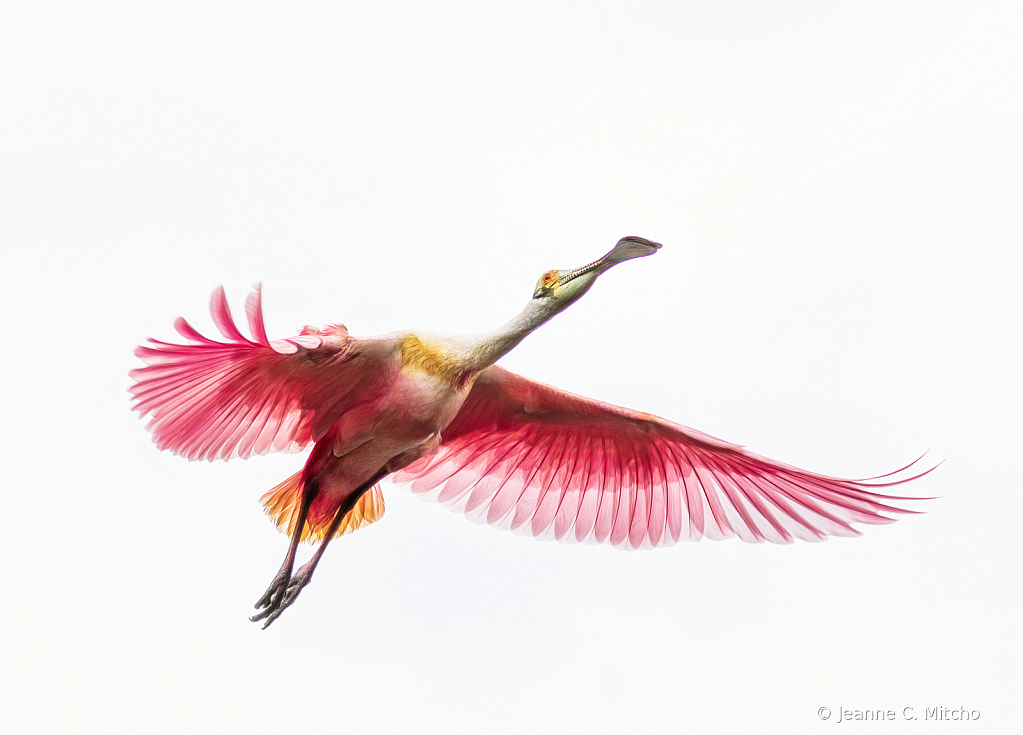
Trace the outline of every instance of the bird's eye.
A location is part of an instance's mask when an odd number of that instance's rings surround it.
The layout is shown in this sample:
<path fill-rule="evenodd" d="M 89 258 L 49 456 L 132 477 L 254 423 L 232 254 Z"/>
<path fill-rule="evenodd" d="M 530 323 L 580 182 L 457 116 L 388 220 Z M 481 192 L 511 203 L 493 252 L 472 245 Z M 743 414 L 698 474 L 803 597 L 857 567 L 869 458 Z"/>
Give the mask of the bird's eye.
<path fill-rule="evenodd" d="M 550 282 L 552 278 L 552 274 L 546 272 L 543 276 L 543 280 L 546 284 Z"/>

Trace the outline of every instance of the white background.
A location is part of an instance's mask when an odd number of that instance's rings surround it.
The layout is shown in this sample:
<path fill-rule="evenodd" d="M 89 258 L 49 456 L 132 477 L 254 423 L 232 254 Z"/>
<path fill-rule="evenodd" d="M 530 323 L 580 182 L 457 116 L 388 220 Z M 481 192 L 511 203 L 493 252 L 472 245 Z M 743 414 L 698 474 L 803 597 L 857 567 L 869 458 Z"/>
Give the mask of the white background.
<path fill-rule="evenodd" d="M 0 575 L 0 730 L 12 733 L 288 732 L 449 733 L 827 732 L 841 709 L 916 709 L 917 723 L 847 724 L 859 732 L 1007 732 L 1018 726 L 1020 569 L 1023 258 L 1023 15 L 1017 2 L 606 2 L 174 3 L 5 3 L 0 14 L 0 317 L 3 344 Z M 946 462 L 905 492 L 941 498 L 913 506 L 928 511 L 853 538 L 780 546 L 701 542 L 648 553 L 542 543 L 476 525 L 388 485 L 384 520 L 334 544 L 301 600 L 265 633 L 245 618 L 280 564 L 287 542 L 263 516 L 257 497 L 302 465 L 296 454 L 206 465 L 157 452 L 127 400 L 133 348 L 148 336 L 169 339 L 178 314 L 209 333 L 208 294 L 223 283 L 238 315 L 250 285 L 261 280 L 270 338 L 292 335 L 304 324 L 346 323 L 354 335 L 417 327 L 456 333 L 493 329 L 521 310 L 544 269 L 576 267 L 599 256 L 626 233 L 664 242 L 657 256 L 623 264 L 503 361 L 519 373 L 600 399 L 652 412 L 811 470 L 856 478 L 890 471 L 930 448 L 926 462 Z M 980 723 L 923 723 L 925 707 L 979 709 Z"/>

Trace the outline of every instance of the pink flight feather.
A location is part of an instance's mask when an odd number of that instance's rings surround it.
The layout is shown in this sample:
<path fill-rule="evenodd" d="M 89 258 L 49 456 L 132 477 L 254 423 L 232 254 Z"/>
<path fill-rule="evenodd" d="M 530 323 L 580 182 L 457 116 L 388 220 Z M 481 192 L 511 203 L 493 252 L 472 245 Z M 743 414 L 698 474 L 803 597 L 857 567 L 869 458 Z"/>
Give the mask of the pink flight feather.
<path fill-rule="evenodd" d="M 460 412 L 443 433 L 440 450 L 399 471 L 393 479 L 410 483 L 414 493 L 431 496 L 477 520 L 561 541 L 606 543 L 632 549 L 671 545 L 681 540 L 738 537 L 744 541 L 786 543 L 798 539 L 818 541 L 830 535 L 858 535 L 851 523 L 879 524 L 893 520 L 882 514 L 911 512 L 889 504 L 905 498 L 880 494 L 876 489 L 916 478 L 885 482 L 845 480 L 812 473 L 765 458 L 705 434 L 655 417 L 581 397 L 527 379 L 494 365 L 480 374 Z"/>
<path fill-rule="evenodd" d="M 158 446 L 191 459 L 227 459 L 234 456 L 246 457 L 271 451 L 297 451 L 322 437 L 353 403 L 373 392 L 379 384 L 379 373 L 354 358 L 361 354 L 345 331 L 337 329 L 270 343 L 263 324 L 259 287 L 247 301 L 246 310 L 253 340 L 246 338 L 233 322 L 222 287 L 215 290 L 211 299 L 212 318 L 227 341 L 219 343 L 200 334 L 182 318 L 175 321 L 176 330 L 192 344 L 173 344 L 150 339 L 151 345 L 138 347 L 135 354 L 147 364 L 131 372 L 136 411 L 151 416 L 149 427 Z"/>

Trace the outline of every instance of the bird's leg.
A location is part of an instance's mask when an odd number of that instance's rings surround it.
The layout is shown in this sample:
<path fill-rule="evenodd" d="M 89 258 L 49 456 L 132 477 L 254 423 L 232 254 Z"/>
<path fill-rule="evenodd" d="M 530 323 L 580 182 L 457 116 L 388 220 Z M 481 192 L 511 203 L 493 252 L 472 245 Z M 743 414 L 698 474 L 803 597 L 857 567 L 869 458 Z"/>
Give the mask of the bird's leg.
<path fill-rule="evenodd" d="M 264 630 L 279 617 L 285 609 L 295 601 L 303 588 L 308 584 L 315 569 L 332 539 L 346 516 L 355 506 L 361 496 L 387 474 L 386 469 L 382 469 L 371 479 L 359 487 L 345 499 L 334 516 L 321 544 L 309 561 L 299 569 L 297 573 L 290 577 L 283 596 L 277 600 L 276 604 L 251 617 L 253 622 L 266 618 L 263 628 Z"/>
<path fill-rule="evenodd" d="M 304 529 L 310 507 L 318 492 L 317 484 L 311 480 L 304 484 L 297 520 L 283 564 L 266 591 L 253 607 L 265 609 L 249 619 L 253 621 L 260 620 L 280 605 L 292 576 L 292 571 L 301 537 Z"/>

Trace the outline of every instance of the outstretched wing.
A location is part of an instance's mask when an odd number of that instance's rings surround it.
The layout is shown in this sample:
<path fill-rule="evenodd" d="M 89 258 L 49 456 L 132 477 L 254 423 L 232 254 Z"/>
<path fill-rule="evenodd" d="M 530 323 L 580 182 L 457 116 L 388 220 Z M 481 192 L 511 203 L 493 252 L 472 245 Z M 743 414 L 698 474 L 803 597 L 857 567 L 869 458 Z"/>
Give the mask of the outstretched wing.
<path fill-rule="evenodd" d="M 134 353 L 147 364 L 129 373 L 136 383 L 130 388 L 138 413 L 151 416 L 148 426 L 158 447 L 192 459 L 226 459 L 276 451 L 295 451 L 321 438 L 346 410 L 358 400 L 370 398 L 386 373 L 386 356 L 394 350 L 389 340 L 352 339 L 341 325 L 321 331 L 308 328 L 298 337 L 269 342 L 263 321 L 259 286 L 247 299 L 246 310 L 252 339 L 245 338 L 232 319 L 223 289 L 219 286 L 211 296 L 211 314 L 226 343 L 205 338 L 182 318 L 175 321 L 175 328 L 191 344 L 174 344 L 151 339 L 151 345 L 140 346 Z"/>
<path fill-rule="evenodd" d="M 876 494 L 870 489 L 903 482 L 852 481 L 822 476 L 761 457 L 737 446 L 651 415 L 620 408 L 558 390 L 494 366 L 481 372 L 460 412 L 444 432 L 439 452 L 416 461 L 394 477 L 411 483 L 412 492 L 430 496 L 475 520 L 560 541 L 605 543 L 632 548 L 672 545 L 679 540 L 738 537 L 745 541 L 787 543 L 796 538 L 817 541 L 831 535 L 859 535 L 850 523 L 890 523 L 881 512 L 909 512 L 886 503 L 904 498 Z"/>

